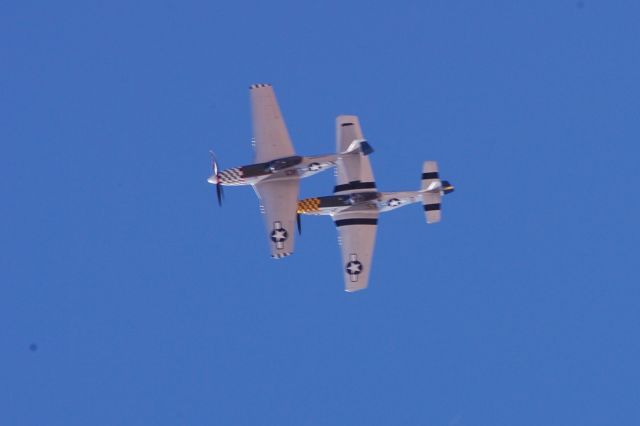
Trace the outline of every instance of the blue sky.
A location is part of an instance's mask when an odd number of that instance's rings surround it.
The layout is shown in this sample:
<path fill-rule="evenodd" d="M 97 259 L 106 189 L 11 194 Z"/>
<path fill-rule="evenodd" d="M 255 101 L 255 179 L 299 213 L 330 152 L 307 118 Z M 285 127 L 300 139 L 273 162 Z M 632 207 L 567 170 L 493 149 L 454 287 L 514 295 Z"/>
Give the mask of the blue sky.
<path fill-rule="evenodd" d="M 637 244 L 639 240 L 638 156 L 640 95 L 639 3 L 631 1 L 459 1 L 400 1 L 383 5 L 354 1 L 188 2 L 4 2 L 0 8 L 0 176 L 0 254 L 0 425 L 256 425 L 567 425 L 640 424 Z M 281 261 L 270 260 L 255 196 L 249 188 L 227 188 L 225 207 L 217 208 L 214 188 L 206 183 L 211 148 L 226 168 L 252 161 L 248 85 L 257 82 L 273 83 L 297 152 L 306 156 L 334 150 L 334 118 L 341 113 L 359 115 L 365 136 L 376 150 L 371 159 L 380 190 L 418 189 L 422 160 L 434 159 L 458 190 L 445 200 L 442 224 L 427 226 L 418 205 L 381 216 L 369 290 L 355 294 L 344 293 L 334 226 L 327 218 L 306 217 L 295 255 Z M 303 181 L 301 196 L 327 195 L 334 184 L 331 172 Z"/>

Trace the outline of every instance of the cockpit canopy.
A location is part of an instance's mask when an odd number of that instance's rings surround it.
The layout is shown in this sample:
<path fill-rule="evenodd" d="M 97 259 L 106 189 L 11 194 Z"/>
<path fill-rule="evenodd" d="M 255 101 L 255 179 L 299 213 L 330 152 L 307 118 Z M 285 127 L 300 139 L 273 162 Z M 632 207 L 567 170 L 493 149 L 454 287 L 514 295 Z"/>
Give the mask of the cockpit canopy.
<path fill-rule="evenodd" d="M 299 164 L 303 161 L 301 156 L 290 156 L 292 157 L 287 157 L 273 160 L 267 163 L 265 169 L 273 173 Z"/>
<path fill-rule="evenodd" d="M 357 204 L 374 200 L 378 198 L 378 193 L 376 192 L 359 192 L 357 193 L 353 193 L 349 195 L 349 200 L 350 204 L 354 205 Z"/>

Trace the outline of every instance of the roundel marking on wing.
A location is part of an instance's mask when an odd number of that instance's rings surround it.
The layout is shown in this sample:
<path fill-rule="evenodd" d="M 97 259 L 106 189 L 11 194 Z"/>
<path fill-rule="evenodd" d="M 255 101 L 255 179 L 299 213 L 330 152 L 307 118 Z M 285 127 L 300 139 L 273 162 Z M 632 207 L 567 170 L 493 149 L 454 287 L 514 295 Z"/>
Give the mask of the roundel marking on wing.
<path fill-rule="evenodd" d="M 276 243 L 284 242 L 288 238 L 288 234 L 287 230 L 281 227 L 280 228 L 274 229 L 271 233 L 271 240 Z"/>

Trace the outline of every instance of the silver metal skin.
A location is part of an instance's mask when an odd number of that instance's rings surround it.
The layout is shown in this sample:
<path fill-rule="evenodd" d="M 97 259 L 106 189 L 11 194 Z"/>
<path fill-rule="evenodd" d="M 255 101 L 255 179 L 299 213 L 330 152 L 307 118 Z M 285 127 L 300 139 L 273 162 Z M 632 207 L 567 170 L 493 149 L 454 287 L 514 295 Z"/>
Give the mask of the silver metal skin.
<path fill-rule="evenodd" d="M 270 247 L 271 256 L 277 260 L 294 253 L 294 229 L 296 225 L 296 208 L 299 189 L 299 180 L 334 167 L 339 159 L 358 155 L 361 148 L 359 143 L 351 144 L 347 150 L 333 154 L 301 157 L 296 155 L 292 144 L 273 89 L 270 84 L 255 84 L 250 87 L 253 135 L 253 143 L 255 155 L 253 164 L 220 170 L 212 153 L 212 175 L 206 180 L 216 186 L 218 202 L 222 203 L 222 186 L 238 186 L 249 185 L 253 187 L 260 201 L 260 211 L 264 214 L 267 240 Z"/>

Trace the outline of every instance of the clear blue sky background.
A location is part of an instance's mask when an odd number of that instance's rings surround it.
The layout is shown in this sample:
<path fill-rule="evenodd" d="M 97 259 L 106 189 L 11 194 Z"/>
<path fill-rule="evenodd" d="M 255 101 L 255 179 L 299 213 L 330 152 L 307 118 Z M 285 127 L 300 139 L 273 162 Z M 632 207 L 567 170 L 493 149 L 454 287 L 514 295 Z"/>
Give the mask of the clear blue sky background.
<path fill-rule="evenodd" d="M 640 137 L 640 3 L 633 1 L 428 1 L 374 3 L 346 1 L 3 2 L 0 8 L 0 218 L 0 424 L 5 425 L 447 425 L 640 425 L 639 250 L 638 144 Z M 369 290 L 355 294 L 344 293 L 335 230 L 329 218 L 306 217 L 295 255 L 281 261 L 270 260 L 256 198 L 250 188 L 227 188 L 225 208 L 216 207 L 214 187 L 208 185 L 209 149 L 214 148 L 225 168 L 252 161 L 248 86 L 256 81 L 273 83 L 298 154 L 309 155 L 334 151 L 334 118 L 340 114 L 359 114 L 364 132 L 376 151 L 371 159 L 380 190 L 417 189 L 423 159 L 435 159 L 458 191 L 445 200 L 443 223 L 427 226 L 418 205 L 381 216 Z M 331 172 L 303 182 L 302 196 L 327 195 L 334 184 Z"/>

